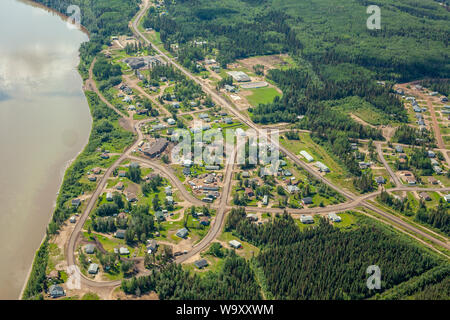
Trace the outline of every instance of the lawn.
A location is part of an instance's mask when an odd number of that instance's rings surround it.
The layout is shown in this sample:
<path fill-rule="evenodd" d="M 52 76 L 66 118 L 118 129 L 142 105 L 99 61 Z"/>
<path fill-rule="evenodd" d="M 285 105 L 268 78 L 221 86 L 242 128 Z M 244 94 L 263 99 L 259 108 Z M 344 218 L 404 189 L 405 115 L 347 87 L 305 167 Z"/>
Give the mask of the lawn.
<path fill-rule="evenodd" d="M 260 250 L 260 249 L 247 242 L 243 241 L 237 237 L 235 236 L 230 232 L 222 232 L 218 239 L 220 241 L 226 242 L 227 246 L 228 249 L 229 247 L 228 242 L 232 240 L 236 240 L 240 242 L 242 246 L 241 248 L 236 250 L 236 253 L 242 257 L 248 260 L 254 256 L 257 256 Z"/>
<path fill-rule="evenodd" d="M 317 144 L 313 141 L 308 133 L 299 133 L 300 140 L 289 140 L 283 136 L 280 137 L 280 141 L 282 145 L 292 152 L 298 155 L 300 151 L 305 150 L 314 158 L 313 164 L 316 161 L 321 161 L 330 168 L 331 172 L 326 174 L 325 176 L 335 183 L 353 192 L 357 192 L 353 185 L 351 177 L 346 170 L 337 163 L 323 147 Z M 301 156 L 298 157 L 305 162 L 305 159 Z"/>
<path fill-rule="evenodd" d="M 265 87 L 263 88 L 251 89 L 249 90 L 253 93 L 251 95 L 246 97 L 248 101 L 252 106 L 256 106 L 260 104 L 264 104 L 271 103 L 276 96 L 282 97 L 281 96 L 281 95 L 275 88 L 271 87 Z"/>

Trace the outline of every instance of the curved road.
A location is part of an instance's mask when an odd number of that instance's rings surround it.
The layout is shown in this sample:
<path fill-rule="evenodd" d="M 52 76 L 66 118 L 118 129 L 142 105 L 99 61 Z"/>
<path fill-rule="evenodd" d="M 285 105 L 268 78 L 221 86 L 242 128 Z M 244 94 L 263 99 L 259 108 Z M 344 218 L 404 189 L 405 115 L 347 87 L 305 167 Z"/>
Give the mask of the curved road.
<path fill-rule="evenodd" d="M 141 38 L 157 52 L 158 52 L 160 56 L 179 70 L 187 77 L 202 87 L 204 91 L 208 93 L 217 104 L 227 108 L 229 112 L 230 112 L 245 124 L 259 133 L 262 131 L 249 119 L 234 109 L 232 105 L 220 95 L 185 69 L 174 60 L 169 57 L 161 50 L 146 38 L 138 29 L 138 25 L 140 21 L 149 8 L 149 4 L 148 0 L 144 0 L 143 5 L 135 20 L 131 23 L 134 33 Z M 349 191 L 341 188 L 332 183 L 312 168 L 299 159 L 296 155 L 280 145 L 279 150 L 286 154 L 292 161 L 303 168 L 308 172 L 319 180 L 333 189 L 346 196 L 350 200 L 358 199 L 356 195 Z M 412 226 L 406 222 L 391 214 L 385 212 L 362 200 L 361 205 L 376 212 L 392 222 L 420 235 L 435 243 L 444 247 L 450 249 L 449 245 L 435 238 L 427 233 Z M 278 143 L 270 138 L 271 143 L 276 144 Z"/>
<path fill-rule="evenodd" d="M 143 135 L 139 128 L 141 124 L 152 120 L 133 121 L 131 117 L 126 117 L 116 108 L 99 92 L 92 75 L 92 70 L 96 60 L 94 59 L 89 71 L 90 78 L 86 81 L 86 85 L 92 89 L 106 105 L 120 115 L 138 136 L 134 144 L 126 149 L 124 153 L 106 171 L 89 200 L 86 208 L 77 222 L 68 242 L 66 253 L 68 265 L 75 265 L 75 251 L 77 240 L 82 228 L 113 171 L 126 159 L 130 159 L 144 163 L 157 170 L 163 172 L 178 189 L 186 200 L 194 204 L 203 205 L 204 203 L 190 194 L 169 168 L 144 158 L 131 156 L 131 150 L 136 149 L 139 142 L 143 139 Z M 289 213 L 322 213 L 347 210 L 359 206 L 363 206 L 379 214 L 394 224 L 420 235 L 445 248 L 450 249 L 449 245 L 423 231 L 418 229 L 399 218 L 382 210 L 365 201 L 378 195 L 380 191 L 365 195 L 358 196 L 335 185 L 302 161 L 294 154 L 282 146 L 278 148 L 295 163 L 300 166 L 323 183 L 346 196 L 351 201 L 333 206 L 322 208 L 286 209 Z M 207 235 L 186 254 L 177 258 L 176 262 L 183 262 L 205 249 L 217 236 L 220 232 L 224 222 L 226 212 L 232 208 L 227 205 L 228 197 L 231 191 L 231 184 L 234 160 L 226 165 L 224 184 L 224 189 L 221 196 L 219 205 L 214 206 L 217 210 L 215 220 Z M 156 50 L 163 58 L 177 68 L 186 76 L 202 86 L 203 90 L 209 94 L 216 103 L 225 107 L 241 121 L 261 134 L 261 129 L 249 119 L 235 110 L 230 103 L 182 67 L 153 44 L 138 30 L 137 25 L 149 8 L 149 2 L 144 0 L 144 4 L 132 24 L 133 31 Z M 432 188 L 402 187 L 400 182 L 388 165 L 381 152 L 380 158 L 397 186 L 389 191 L 450 191 L 450 188 Z M 81 280 L 84 285 L 95 288 L 115 287 L 121 284 L 121 280 L 100 282 L 89 279 L 82 274 Z M 285 209 L 246 207 L 247 211 L 283 212 Z M 377 148 L 380 156 L 381 145 L 377 144 Z M 234 148 L 232 159 L 236 156 L 236 148 Z M 277 143 L 270 138 L 271 143 Z"/>

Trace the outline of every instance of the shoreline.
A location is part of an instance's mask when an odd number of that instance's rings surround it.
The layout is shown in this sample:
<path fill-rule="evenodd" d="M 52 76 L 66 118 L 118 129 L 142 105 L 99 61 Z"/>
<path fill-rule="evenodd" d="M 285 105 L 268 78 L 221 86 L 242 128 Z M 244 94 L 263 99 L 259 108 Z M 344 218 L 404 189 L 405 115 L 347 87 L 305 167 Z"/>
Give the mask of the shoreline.
<path fill-rule="evenodd" d="M 58 187 L 58 191 L 52 207 L 52 212 L 56 209 L 57 201 L 62 185 L 64 181 L 65 175 L 67 171 L 74 162 L 84 150 L 88 144 L 90 135 L 89 135 L 86 140 L 84 144 L 82 149 L 71 159 L 70 159 L 64 163 L 60 170 L 60 181 Z M 19 295 L 18 300 L 21 300 L 25 289 L 27 285 L 32 271 L 35 258 L 34 257 L 29 268 L 23 285 Z M 45 232 L 40 243 L 35 251 L 35 255 L 44 242 L 48 234 Z M 47 227 L 51 221 L 53 217 L 53 213 L 52 213 L 49 218 L 46 225 Z"/>
<path fill-rule="evenodd" d="M 34 0 L 16 0 L 19 2 L 42 9 L 46 11 L 54 14 L 60 17 L 64 22 L 68 23 L 68 21 L 69 17 L 66 15 L 56 10 L 46 6 L 43 4 Z M 82 24 L 78 27 L 72 24 L 74 28 L 76 28 L 84 33 L 90 38 L 90 34 L 89 32 Z"/>
<path fill-rule="evenodd" d="M 49 218 L 46 224 L 46 230 L 53 217 L 54 211 L 56 207 L 57 203 L 57 199 L 60 193 L 61 188 L 67 171 L 74 162 L 80 155 L 85 149 L 89 141 L 92 131 L 92 127 L 93 119 L 91 114 L 89 105 L 86 98 L 84 87 L 84 82 L 83 78 L 78 69 L 81 60 L 79 54 L 78 57 L 77 72 L 81 79 L 83 84 L 82 89 L 85 98 L 88 105 L 90 118 L 91 118 L 91 129 L 85 143 L 79 152 L 75 156 L 64 163 L 60 170 L 61 177 L 52 209 L 52 213 Z M 35 260 L 36 254 L 41 247 L 45 240 L 47 236 L 47 231 L 45 231 L 41 241 L 34 252 L 34 255 L 30 266 L 27 273 L 19 295 L 17 300 L 22 300 L 23 294 L 28 283 L 33 267 Z M 61 18 L 64 22 L 68 22 L 69 17 L 55 10 L 33 0 L 18 0 L 19 2 L 39 8 L 51 13 L 55 14 Z M 83 25 L 76 29 L 84 33 L 88 36 L 88 41 L 90 41 L 90 35 L 88 31 Z M 80 46 L 78 50 L 79 53 Z"/>

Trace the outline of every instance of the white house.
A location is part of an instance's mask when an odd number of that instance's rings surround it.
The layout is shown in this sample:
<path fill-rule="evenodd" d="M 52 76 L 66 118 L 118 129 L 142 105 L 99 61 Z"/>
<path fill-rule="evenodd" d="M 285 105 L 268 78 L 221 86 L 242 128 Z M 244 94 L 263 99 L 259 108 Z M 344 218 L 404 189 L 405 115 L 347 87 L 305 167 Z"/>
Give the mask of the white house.
<path fill-rule="evenodd" d="M 341 217 L 336 214 L 337 213 L 331 212 L 333 213 L 329 213 L 328 216 L 329 219 L 334 222 L 341 222 Z"/>
<path fill-rule="evenodd" d="M 230 242 L 229 240 L 229 244 L 232 248 L 236 249 L 239 249 L 241 247 L 241 243 L 239 241 L 235 240 L 231 240 Z"/>
<path fill-rule="evenodd" d="M 312 216 L 308 215 L 303 215 L 300 217 L 300 221 L 304 224 L 313 224 L 314 222 L 314 220 Z"/>

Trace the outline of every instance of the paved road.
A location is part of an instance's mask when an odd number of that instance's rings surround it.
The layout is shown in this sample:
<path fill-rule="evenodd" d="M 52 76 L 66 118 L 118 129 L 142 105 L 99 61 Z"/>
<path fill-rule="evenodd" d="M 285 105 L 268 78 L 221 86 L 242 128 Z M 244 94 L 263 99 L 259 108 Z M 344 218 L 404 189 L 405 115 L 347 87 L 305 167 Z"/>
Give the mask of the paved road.
<path fill-rule="evenodd" d="M 147 39 L 138 29 L 137 25 L 149 7 L 149 2 L 144 0 L 144 4 L 136 19 L 132 23 L 133 32 L 139 37 L 141 38 L 164 58 L 168 62 L 181 71 L 184 75 L 198 84 L 201 85 L 204 91 L 209 94 L 216 103 L 224 107 L 241 121 L 254 130 L 259 133 L 261 132 L 260 128 L 257 126 L 249 119 L 237 111 L 231 104 L 215 91 L 209 87 L 206 83 L 201 81 L 196 77 L 186 70 L 173 59 L 169 57 L 161 50 Z M 317 171 L 302 161 L 294 154 L 282 146 L 279 146 L 280 151 L 284 153 L 295 163 L 303 168 L 308 172 L 319 180 L 333 189 L 339 192 L 349 199 L 354 201 L 358 199 L 356 195 L 349 191 L 337 186 L 325 178 Z M 427 233 L 410 225 L 402 220 L 391 214 L 384 212 L 366 201 L 361 201 L 359 204 L 378 213 L 388 220 L 392 223 L 401 226 L 426 238 L 432 242 L 441 245 L 449 250 L 448 244 L 444 243 Z M 277 142 L 270 139 L 270 142 L 276 144 Z"/>
<path fill-rule="evenodd" d="M 175 185 L 182 195 L 185 200 L 195 205 L 202 206 L 206 203 L 198 199 L 188 192 L 185 186 L 176 176 L 173 172 L 172 169 L 166 166 L 159 164 L 154 161 L 145 158 L 133 156 L 127 157 L 132 160 L 138 161 L 146 164 L 152 168 L 157 170 L 163 173 L 164 177 L 169 179 L 173 185 Z"/>
<path fill-rule="evenodd" d="M 139 31 L 138 26 L 139 22 L 147 11 L 149 7 L 149 1 L 144 0 L 144 5 L 137 17 L 132 23 L 133 31 L 137 36 L 141 38 L 156 51 L 158 52 L 160 56 L 175 67 L 188 78 L 199 84 L 206 93 L 208 93 L 217 104 L 228 109 L 228 111 L 249 127 L 253 129 L 258 133 L 261 134 L 261 129 L 257 126 L 249 119 L 238 111 L 225 99 L 213 89 L 186 70 L 173 59 L 167 56 L 165 53 L 152 43 Z M 291 160 L 304 169 L 323 183 L 342 194 L 351 200 L 354 199 L 355 195 L 349 191 L 342 189 L 323 177 L 318 171 L 309 166 L 288 150 L 281 145 L 279 145 L 279 150 L 287 155 Z M 269 141 L 273 144 L 278 145 L 278 141 L 274 141 L 270 136 Z"/>
<path fill-rule="evenodd" d="M 232 160 L 226 165 L 224 181 L 223 185 L 224 185 L 219 205 L 216 212 L 216 216 L 206 236 L 198 243 L 186 254 L 182 256 L 177 257 L 176 262 L 181 263 L 185 261 L 199 253 L 208 247 L 208 246 L 213 240 L 217 238 L 221 231 L 224 223 L 227 210 L 227 204 L 230 193 L 231 195 L 232 176 L 233 172 L 234 160 L 236 156 L 236 148 L 235 148 L 231 157 Z"/>
<path fill-rule="evenodd" d="M 117 167 L 127 158 L 142 162 L 162 172 L 177 186 L 184 198 L 191 202 L 199 205 L 203 203 L 187 192 L 184 186 L 168 168 L 148 160 L 130 155 L 132 149 L 136 149 L 138 144 L 143 138 L 142 132 L 138 129 L 139 125 L 150 120 L 144 120 L 136 123 L 129 117 L 124 118 L 138 135 L 138 138 L 133 145 L 128 148 L 124 152 L 105 173 L 89 201 L 85 210 L 79 219 L 69 239 L 66 254 L 68 265 L 75 265 L 75 251 L 77 240 L 83 226 L 105 186 L 108 178 Z M 281 145 L 279 150 L 284 153 L 295 163 L 302 167 L 311 174 L 330 187 L 346 196 L 350 202 L 324 208 L 302 209 L 287 209 L 290 213 L 322 213 L 350 209 L 361 205 L 381 215 L 392 223 L 422 236 L 443 247 L 449 249 L 449 245 L 425 232 L 414 227 L 396 216 L 389 214 L 365 201 L 377 195 L 379 191 L 368 195 L 358 196 L 333 184 Z M 224 188 L 217 211 L 215 221 L 209 232 L 188 254 L 178 257 L 176 261 L 183 262 L 205 249 L 219 234 L 224 222 L 225 214 L 231 207 L 227 206 L 228 198 L 231 191 L 231 182 L 233 170 L 233 161 L 226 166 Z M 148 1 L 144 1 L 144 5 L 132 25 L 135 33 L 141 37 L 157 51 L 163 57 L 189 78 L 201 85 L 205 92 L 211 95 L 215 102 L 225 107 L 245 124 L 259 132 L 260 128 L 246 117 L 238 112 L 226 100 L 171 59 L 144 37 L 137 28 L 137 24 L 148 9 Z M 120 285 L 121 281 L 114 281 L 102 282 L 94 281 L 82 275 L 82 284 L 95 288 L 104 287 L 114 287 Z M 95 59 L 89 71 L 90 77 L 87 83 L 106 105 L 123 117 L 122 113 L 109 103 L 98 90 L 92 76 L 92 70 Z M 397 187 L 390 191 L 417 191 L 421 190 L 434 191 L 434 188 L 419 188 Z M 265 208 L 256 208 L 248 207 L 247 211 L 283 212 L 283 209 Z M 436 191 L 445 191 L 450 188 L 436 188 Z M 233 160 L 236 153 L 236 147 L 233 154 Z M 384 165 L 389 168 L 384 161 Z"/>

